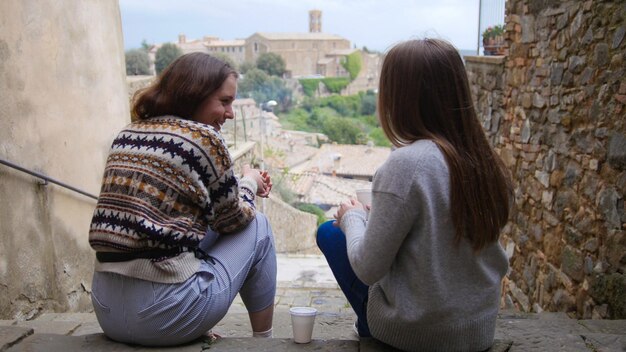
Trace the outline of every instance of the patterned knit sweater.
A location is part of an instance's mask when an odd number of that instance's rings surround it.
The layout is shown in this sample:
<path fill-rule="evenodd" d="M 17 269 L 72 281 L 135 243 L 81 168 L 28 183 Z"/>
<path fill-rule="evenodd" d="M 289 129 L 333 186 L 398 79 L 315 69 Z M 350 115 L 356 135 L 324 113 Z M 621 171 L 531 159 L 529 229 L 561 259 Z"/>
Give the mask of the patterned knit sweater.
<path fill-rule="evenodd" d="M 158 259 L 137 259 L 121 262 L 96 262 L 96 271 L 106 271 L 156 282 L 171 283 L 184 281 L 196 272 L 200 262 L 191 251 L 195 249 L 210 229 L 221 235 L 232 233 L 246 226 L 255 216 L 254 202 L 257 183 L 247 178 L 237 179 L 234 174 L 231 159 L 225 143 L 220 134 L 207 125 L 174 117 L 158 117 L 132 123 L 120 132 L 113 142 L 106 164 L 101 191 L 90 226 L 89 242 L 93 249 L 99 252 L 127 252 L 132 253 L 181 248 L 181 254 Z"/>

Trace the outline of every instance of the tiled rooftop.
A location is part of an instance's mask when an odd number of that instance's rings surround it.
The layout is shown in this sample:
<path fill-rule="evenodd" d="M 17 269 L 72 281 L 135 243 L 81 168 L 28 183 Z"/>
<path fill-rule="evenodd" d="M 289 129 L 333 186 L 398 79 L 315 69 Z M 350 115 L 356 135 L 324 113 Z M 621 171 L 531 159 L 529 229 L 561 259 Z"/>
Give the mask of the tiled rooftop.
<path fill-rule="evenodd" d="M 337 206 L 343 201 L 356 196 L 356 189 L 371 188 L 371 182 L 362 180 L 350 179 L 319 174 L 312 172 L 304 173 L 289 173 L 286 179 L 290 187 L 299 197 L 301 201 L 309 203 Z"/>
<path fill-rule="evenodd" d="M 316 170 L 324 174 L 331 174 L 335 172 L 337 176 L 352 177 L 371 179 L 376 171 L 385 161 L 391 152 L 391 148 L 357 145 L 323 144 L 317 154 L 305 165 L 304 165 L 293 171 L 307 171 Z"/>

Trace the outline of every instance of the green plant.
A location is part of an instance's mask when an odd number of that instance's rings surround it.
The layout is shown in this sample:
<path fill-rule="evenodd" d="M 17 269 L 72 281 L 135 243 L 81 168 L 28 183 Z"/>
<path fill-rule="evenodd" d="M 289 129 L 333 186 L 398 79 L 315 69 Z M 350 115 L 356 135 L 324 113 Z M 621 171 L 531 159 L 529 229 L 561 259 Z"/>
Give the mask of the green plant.
<path fill-rule="evenodd" d="M 348 71 L 351 80 L 354 80 L 358 75 L 361 69 L 362 65 L 362 59 L 360 51 L 356 51 L 351 54 L 347 55 L 343 61 L 342 59 L 342 66 Z"/>
<path fill-rule="evenodd" d="M 370 131 L 369 136 L 368 134 L 369 139 L 373 141 L 376 146 L 385 147 L 391 147 L 391 143 L 387 138 L 383 131 L 381 127 L 376 127 Z"/>
<path fill-rule="evenodd" d="M 334 141 L 340 144 L 359 144 L 359 142 L 364 142 L 361 130 L 356 122 L 352 119 L 341 117 L 329 116 L 322 122 L 322 133 L 328 136 L 329 140 Z"/>
<path fill-rule="evenodd" d="M 313 97 L 314 96 L 319 84 L 320 80 L 321 79 L 300 79 L 299 81 L 302 86 L 304 94 L 309 97 Z"/>
<path fill-rule="evenodd" d="M 339 94 L 350 82 L 351 81 L 347 78 L 341 77 L 332 77 L 328 78 L 325 78 L 321 80 L 331 93 L 334 93 Z"/>
<path fill-rule="evenodd" d="M 504 25 L 497 25 L 493 26 L 488 26 L 482 34 L 483 38 L 483 40 L 486 40 L 490 38 L 494 38 L 498 36 L 502 36 L 504 33 Z"/>
<path fill-rule="evenodd" d="M 326 215 L 322 209 L 315 205 L 310 203 L 301 203 L 297 205 L 296 204 L 296 208 L 304 212 L 310 213 L 316 215 L 317 217 L 317 224 L 318 226 L 327 221 Z"/>

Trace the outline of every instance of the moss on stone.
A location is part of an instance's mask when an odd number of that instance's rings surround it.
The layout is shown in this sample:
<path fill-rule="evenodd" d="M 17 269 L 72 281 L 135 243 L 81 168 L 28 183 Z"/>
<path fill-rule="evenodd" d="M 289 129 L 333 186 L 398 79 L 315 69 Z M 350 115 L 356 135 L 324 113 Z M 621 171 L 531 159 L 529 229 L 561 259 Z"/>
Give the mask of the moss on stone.
<path fill-rule="evenodd" d="M 610 317 L 613 319 L 626 319 L 626 281 L 623 274 L 617 273 L 613 273 L 608 275 L 597 275 L 592 282 L 590 294 L 599 304 L 607 303 L 609 307 Z"/>

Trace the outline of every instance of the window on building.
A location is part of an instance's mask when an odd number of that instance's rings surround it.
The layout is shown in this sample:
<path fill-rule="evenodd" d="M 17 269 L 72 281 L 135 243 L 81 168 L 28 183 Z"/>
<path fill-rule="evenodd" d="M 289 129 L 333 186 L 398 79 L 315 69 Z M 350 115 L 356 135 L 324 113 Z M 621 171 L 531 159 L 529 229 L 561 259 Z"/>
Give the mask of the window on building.
<path fill-rule="evenodd" d="M 254 51 L 255 53 L 258 52 L 258 43 L 255 42 L 254 45 Z"/>

